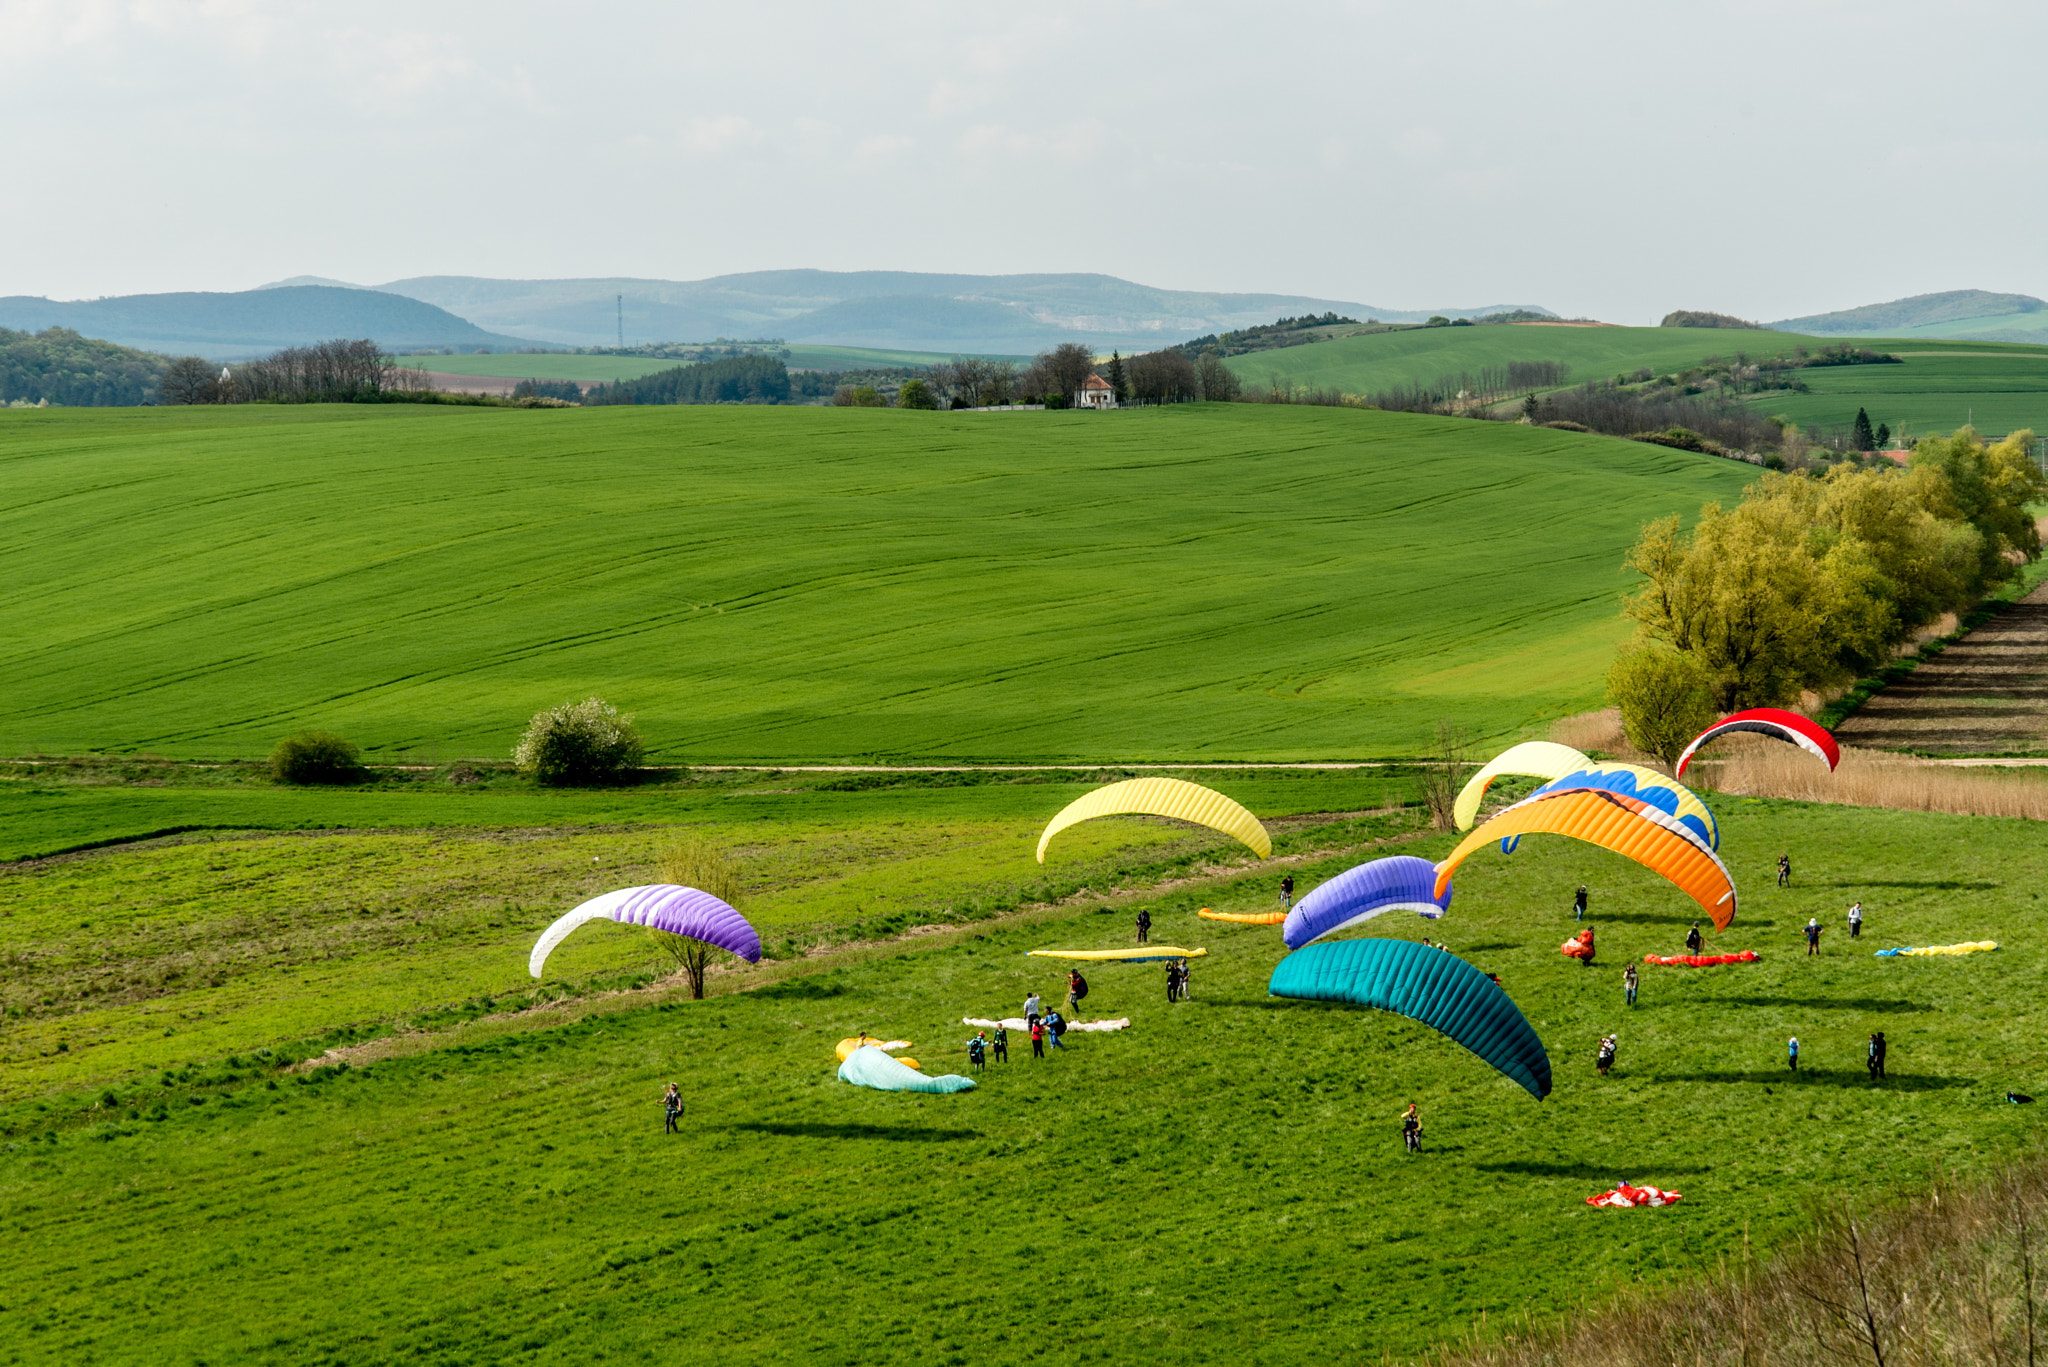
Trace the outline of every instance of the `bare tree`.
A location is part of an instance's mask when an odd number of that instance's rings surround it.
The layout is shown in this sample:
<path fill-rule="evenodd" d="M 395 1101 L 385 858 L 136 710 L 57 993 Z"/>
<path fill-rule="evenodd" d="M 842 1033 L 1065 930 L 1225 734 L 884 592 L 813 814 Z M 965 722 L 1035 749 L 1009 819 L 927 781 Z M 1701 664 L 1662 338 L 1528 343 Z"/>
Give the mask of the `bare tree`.
<path fill-rule="evenodd" d="M 158 403 L 168 405 L 188 405 L 206 401 L 208 386 L 214 382 L 216 371 L 210 363 L 196 356 L 186 356 L 174 360 L 163 374 L 158 384 Z"/>
<path fill-rule="evenodd" d="M 1241 382 L 1236 374 L 1224 365 L 1220 357 L 1211 352 L 1204 352 L 1197 363 L 1200 395 L 1204 400 L 1214 402 L 1234 402 L 1240 397 L 1242 390 Z"/>
<path fill-rule="evenodd" d="M 736 906 L 742 895 L 741 867 L 724 848 L 700 837 L 688 837 L 669 846 L 658 857 L 657 864 L 664 882 L 695 888 Z M 695 999 L 703 999 L 705 979 L 713 954 L 721 951 L 697 939 L 652 929 L 648 931 L 684 973 Z"/>
<path fill-rule="evenodd" d="M 1090 349 L 1078 343 L 1064 342 L 1034 358 L 1031 369 L 1039 375 L 1035 392 L 1047 395 L 1058 395 L 1069 403 L 1095 368 L 1093 354 Z"/>
<path fill-rule="evenodd" d="M 1199 376 L 1195 365 L 1185 353 L 1178 350 L 1164 350 L 1133 356 L 1127 364 L 1132 396 L 1140 400 L 1157 403 L 1192 401 L 1201 393 Z"/>
<path fill-rule="evenodd" d="M 1421 765 L 1420 783 L 1425 804 L 1435 827 L 1444 830 L 1452 829 L 1455 824 L 1455 803 L 1463 781 L 1469 739 L 1464 729 L 1453 721 L 1446 719 L 1437 723 L 1432 749 Z"/>

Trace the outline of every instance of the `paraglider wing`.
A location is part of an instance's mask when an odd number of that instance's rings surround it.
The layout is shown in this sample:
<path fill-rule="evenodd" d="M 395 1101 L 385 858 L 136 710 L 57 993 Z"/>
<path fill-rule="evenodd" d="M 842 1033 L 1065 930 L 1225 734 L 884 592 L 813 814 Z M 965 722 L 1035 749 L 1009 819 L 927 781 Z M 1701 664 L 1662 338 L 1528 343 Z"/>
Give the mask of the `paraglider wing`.
<path fill-rule="evenodd" d="M 1570 788 L 1599 788 L 1643 801 L 1676 818 L 1681 824 L 1694 832 L 1710 850 L 1718 850 L 1718 824 L 1712 812 L 1693 791 L 1654 770 L 1624 763 L 1589 763 L 1538 788 L 1532 796 Z"/>
<path fill-rule="evenodd" d="M 1471 829 L 1488 786 L 1495 778 L 1504 775 L 1530 776 L 1550 780 L 1591 764 L 1588 757 L 1575 749 L 1551 742 L 1536 741 L 1518 744 L 1503 752 L 1485 765 L 1463 787 L 1453 807 L 1457 830 Z"/>
<path fill-rule="evenodd" d="M 1784 742 L 1797 745 L 1822 759 L 1832 772 L 1840 762 L 1839 746 L 1832 734 L 1809 719 L 1796 713 L 1774 708 L 1758 708 L 1735 713 L 1703 731 L 1683 751 L 1674 770 L 1682 778 L 1693 754 L 1703 746 L 1727 734 L 1742 731 L 1759 733 Z"/>
<path fill-rule="evenodd" d="M 839 1066 L 837 1076 L 842 1081 L 879 1090 L 951 1093 L 974 1089 L 977 1084 L 973 1079 L 955 1074 L 929 1076 L 873 1046 L 854 1050 Z"/>
<path fill-rule="evenodd" d="M 1214 790 L 1179 779 L 1164 777 L 1146 777 L 1112 784 L 1081 796 L 1059 812 L 1047 825 L 1037 845 L 1037 860 L 1043 864 L 1051 838 L 1066 827 L 1097 817 L 1121 814 L 1146 814 L 1193 822 L 1234 837 L 1263 859 L 1271 855 L 1271 839 L 1258 819 L 1241 805 Z"/>
<path fill-rule="evenodd" d="M 1323 936 L 1394 910 L 1412 910 L 1429 919 L 1440 918 L 1451 903 L 1451 889 L 1447 882 L 1440 896 L 1436 890 L 1436 867 L 1429 862 L 1413 856 L 1402 855 L 1367 861 L 1325 882 L 1307 894 L 1286 916 L 1282 936 L 1289 949 L 1297 949 Z"/>
<path fill-rule="evenodd" d="M 1218 912 L 1208 908 L 1201 908 L 1197 914 L 1201 918 L 1230 923 L 1260 925 L 1281 924 L 1286 918 L 1287 912 L 1241 913 Z"/>
<path fill-rule="evenodd" d="M 544 964 L 551 951 L 577 927 L 597 918 L 638 925 L 696 939 L 756 963 L 762 952 L 758 933 L 736 909 L 712 894 L 680 885 L 657 884 L 617 890 L 589 900 L 557 919 L 544 931 L 531 952 L 528 968 L 532 977 L 542 978 Z"/>
<path fill-rule="evenodd" d="M 1400 940 L 1364 939 L 1312 945 L 1291 954 L 1277 966 L 1268 985 L 1272 995 L 1294 999 L 1345 1002 L 1400 1014 L 1438 1030 L 1541 1100 L 1551 1090 L 1551 1068 L 1542 1041 L 1507 994 L 1484 973 L 1448 951 Z"/>
<path fill-rule="evenodd" d="M 1026 952 L 1030 956 L 1102 962 L 1149 962 L 1206 956 L 1206 948 L 1190 949 L 1167 945 L 1148 945 L 1140 947 L 1123 949 L 1089 950 L 1036 950 Z"/>
<path fill-rule="evenodd" d="M 1586 841 L 1631 859 L 1667 879 L 1694 899 L 1723 931 L 1736 915 L 1736 891 L 1724 864 L 1696 836 L 1673 817 L 1637 799 L 1599 789 L 1568 789 L 1530 797 L 1498 814 L 1467 836 L 1437 867 L 1436 889 L 1447 892 L 1453 873 L 1468 855 L 1491 839 L 1534 833 L 1559 834 Z"/>

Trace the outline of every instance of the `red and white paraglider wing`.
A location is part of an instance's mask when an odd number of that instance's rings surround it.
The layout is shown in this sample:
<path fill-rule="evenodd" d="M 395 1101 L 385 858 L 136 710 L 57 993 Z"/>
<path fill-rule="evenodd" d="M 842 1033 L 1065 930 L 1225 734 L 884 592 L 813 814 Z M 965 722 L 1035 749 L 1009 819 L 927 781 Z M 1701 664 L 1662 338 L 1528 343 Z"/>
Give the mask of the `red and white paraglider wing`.
<path fill-rule="evenodd" d="M 1744 731 L 1757 733 L 1801 747 L 1824 761 L 1832 771 L 1839 765 L 1840 749 L 1832 734 L 1804 716 L 1780 709 L 1760 708 L 1735 713 L 1705 730 L 1689 744 L 1679 758 L 1675 772 L 1681 778 L 1695 752 L 1705 745 L 1727 734 Z"/>

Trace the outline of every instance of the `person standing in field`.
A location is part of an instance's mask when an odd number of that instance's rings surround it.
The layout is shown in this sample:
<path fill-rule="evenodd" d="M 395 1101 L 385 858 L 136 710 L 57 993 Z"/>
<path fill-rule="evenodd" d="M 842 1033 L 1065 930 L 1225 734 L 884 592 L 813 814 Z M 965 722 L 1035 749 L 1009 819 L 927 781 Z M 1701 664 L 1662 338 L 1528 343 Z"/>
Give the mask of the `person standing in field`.
<path fill-rule="evenodd" d="M 1779 857 L 1777 873 L 1777 887 L 1790 887 L 1792 879 L 1791 863 L 1788 852 Z"/>
<path fill-rule="evenodd" d="M 1165 966 L 1167 1002 L 1172 1003 L 1178 1000 L 1178 969 L 1175 961 L 1168 960 Z"/>
<path fill-rule="evenodd" d="M 978 1033 L 968 1041 L 967 1051 L 970 1063 L 973 1068 L 978 1071 L 985 1069 L 986 1061 L 986 1046 L 983 1034 Z"/>
<path fill-rule="evenodd" d="M 1291 909 L 1292 899 L 1294 891 L 1294 880 L 1291 874 L 1286 874 L 1281 881 L 1279 898 L 1283 912 Z"/>
<path fill-rule="evenodd" d="M 1406 1151 L 1412 1153 L 1419 1152 L 1421 1129 L 1417 1104 L 1411 1101 L 1402 1117 L 1402 1128 L 1403 1140 Z"/>
<path fill-rule="evenodd" d="M 1023 1006 L 1023 1013 L 1028 1025 L 1035 1025 L 1043 1013 L 1042 999 L 1035 991 L 1028 995 Z"/>
<path fill-rule="evenodd" d="M 1137 943 L 1142 944 L 1147 943 L 1152 922 L 1148 909 L 1142 907 L 1137 914 L 1136 921 Z"/>
<path fill-rule="evenodd" d="M 1627 1007 L 1632 1008 L 1636 1005 L 1639 986 L 1639 974 L 1637 966 L 1631 962 L 1625 970 L 1624 979 L 1625 999 Z"/>
<path fill-rule="evenodd" d="M 1824 929 L 1816 918 L 1810 918 L 1803 932 L 1808 944 L 1808 956 L 1818 955 L 1821 935 Z"/>
<path fill-rule="evenodd" d="M 1879 1031 L 1871 1036 L 1869 1049 L 1868 1064 L 1872 1080 L 1883 1080 L 1886 1075 L 1887 1042 L 1884 1032 Z"/>
<path fill-rule="evenodd" d="M 1574 915 L 1575 921 L 1583 921 L 1588 908 L 1589 900 L 1589 891 L 1587 886 L 1582 884 L 1578 888 L 1574 897 Z"/>
<path fill-rule="evenodd" d="M 1600 1041 L 1596 1061 L 1597 1074 L 1603 1078 L 1608 1076 L 1614 1064 L 1618 1045 L 1618 1036 L 1611 1034 Z"/>
<path fill-rule="evenodd" d="M 683 1104 L 678 1085 L 671 1080 L 664 1094 L 664 1106 L 666 1118 L 665 1133 L 678 1133 L 678 1122 L 683 1110 Z"/>
<path fill-rule="evenodd" d="M 1189 1000 L 1191 996 L 1191 965 L 1188 959 L 1183 958 L 1178 961 L 1178 988 L 1181 1001 Z"/>
<path fill-rule="evenodd" d="M 1006 1064 L 1008 1060 L 1008 1033 L 1006 1027 L 999 1025 L 994 1033 L 992 1045 L 994 1058 L 998 1062 Z"/>
<path fill-rule="evenodd" d="M 1688 954 L 1698 955 L 1703 947 L 1703 938 L 1700 928 L 1700 924 L 1696 919 L 1692 924 L 1685 938 L 1685 946 Z"/>
<path fill-rule="evenodd" d="M 1078 969 L 1070 970 L 1068 985 L 1067 1008 L 1070 1012 L 1078 1012 L 1082 1000 L 1088 994 L 1089 988 L 1085 979 Z"/>
<path fill-rule="evenodd" d="M 1788 1043 L 1788 1068 L 1792 1071 L 1797 1071 L 1799 1066 L 1800 1043 L 1796 1035 L 1789 1038 Z"/>
<path fill-rule="evenodd" d="M 1863 912 L 1860 901 L 1853 902 L 1848 911 L 1848 926 L 1851 939 L 1859 939 L 1863 918 Z"/>
<path fill-rule="evenodd" d="M 1041 1059 L 1045 1057 L 1044 1039 L 1045 1028 L 1042 1020 L 1035 1016 L 1030 1019 L 1029 1029 L 1034 1059 Z"/>

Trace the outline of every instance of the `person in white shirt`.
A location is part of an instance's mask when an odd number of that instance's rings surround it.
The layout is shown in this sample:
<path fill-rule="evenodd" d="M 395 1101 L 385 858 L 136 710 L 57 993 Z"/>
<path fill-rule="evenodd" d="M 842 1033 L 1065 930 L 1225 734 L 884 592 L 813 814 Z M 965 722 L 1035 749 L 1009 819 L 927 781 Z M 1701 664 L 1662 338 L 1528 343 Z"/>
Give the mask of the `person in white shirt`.
<path fill-rule="evenodd" d="M 1023 1012 L 1028 1024 L 1037 1021 L 1043 1013 L 1042 1001 L 1037 993 L 1033 992 L 1026 999 L 1023 1008 Z"/>
<path fill-rule="evenodd" d="M 1857 901 L 1851 905 L 1848 911 L 1848 925 L 1851 938 L 1860 938 L 1860 933 L 1863 917 L 1861 902 Z"/>

